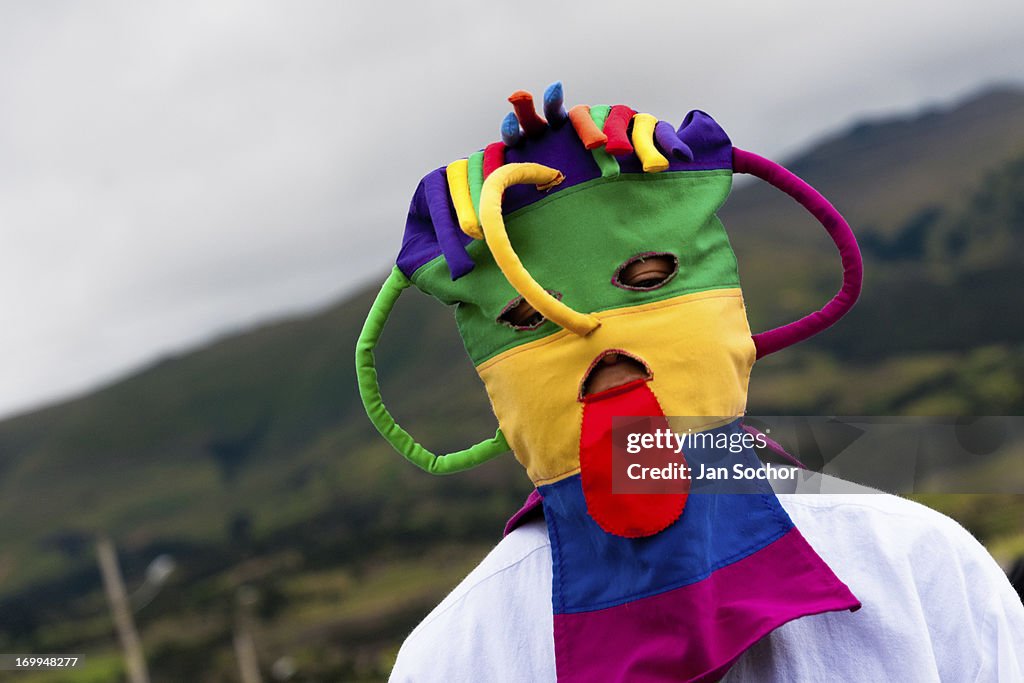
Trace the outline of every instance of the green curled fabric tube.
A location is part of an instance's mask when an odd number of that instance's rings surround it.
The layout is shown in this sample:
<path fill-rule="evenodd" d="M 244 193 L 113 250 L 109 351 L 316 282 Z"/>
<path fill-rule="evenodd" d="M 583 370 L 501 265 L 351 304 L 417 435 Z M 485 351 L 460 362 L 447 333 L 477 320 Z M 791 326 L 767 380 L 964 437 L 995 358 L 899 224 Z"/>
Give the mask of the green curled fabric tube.
<path fill-rule="evenodd" d="M 466 449 L 438 456 L 415 441 L 411 435 L 398 424 L 383 403 L 375 365 L 374 350 L 389 316 L 401 292 L 411 284 L 409 280 L 396 266 L 384 283 L 371 308 L 358 339 L 355 352 L 356 370 L 359 392 L 365 409 L 371 421 L 383 437 L 404 457 L 422 469 L 432 474 L 449 474 L 470 469 L 510 450 L 507 441 L 499 428 L 492 439 L 482 441 Z"/>

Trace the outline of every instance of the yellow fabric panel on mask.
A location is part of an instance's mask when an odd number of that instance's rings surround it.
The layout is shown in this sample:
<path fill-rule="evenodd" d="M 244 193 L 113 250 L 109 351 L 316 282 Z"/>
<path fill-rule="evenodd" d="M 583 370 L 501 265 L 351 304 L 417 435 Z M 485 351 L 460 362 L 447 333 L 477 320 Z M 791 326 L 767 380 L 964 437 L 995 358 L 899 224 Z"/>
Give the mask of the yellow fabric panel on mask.
<path fill-rule="evenodd" d="M 583 404 L 579 400 L 581 383 L 595 359 L 607 350 L 621 350 L 644 361 L 652 373 L 649 385 L 667 415 L 736 417 L 745 411 L 749 376 L 755 355 L 740 289 L 732 288 L 694 293 L 656 302 L 595 313 L 602 325 L 585 338 L 564 331 L 511 349 L 477 366 L 502 430 L 514 452 L 535 485 L 550 483 L 579 472 L 579 447 Z"/>

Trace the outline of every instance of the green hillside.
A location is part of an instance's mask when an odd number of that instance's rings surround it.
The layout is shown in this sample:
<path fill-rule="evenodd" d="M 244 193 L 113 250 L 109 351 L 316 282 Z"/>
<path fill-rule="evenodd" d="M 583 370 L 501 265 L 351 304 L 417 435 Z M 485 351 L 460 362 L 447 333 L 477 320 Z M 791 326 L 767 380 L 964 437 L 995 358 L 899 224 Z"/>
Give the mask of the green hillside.
<path fill-rule="evenodd" d="M 232 334 L 193 352 L 171 357 L 93 394 L 0 422 L 0 652 L 92 652 L 92 671 L 73 678 L 25 677 L 17 680 L 109 680 L 120 665 L 92 551 L 97 532 L 116 540 L 130 591 L 138 587 L 152 558 L 169 553 L 179 565 L 169 585 L 137 614 L 154 681 L 234 681 L 231 641 L 239 586 L 255 588 L 256 637 L 265 668 L 285 654 L 294 658 L 300 680 L 380 680 L 403 635 L 498 539 L 504 521 L 531 487 L 511 455 L 456 477 L 432 478 L 406 463 L 375 435 L 359 404 L 352 365 L 355 339 L 376 288 L 371 287 L 323 311 Z M 947 111 L 857 125 L 787 164 L 830 197 L 851 220 L 863 244 L 867 276 L 864 297 L 849 319 L 811 343 L 758 363 L 752 382 L 750 413 L 1024 414 L 1024 90 L 989 91 Z M 492 435 L 495 427 L 484 391 L 461 347 L 449 310 L 412 292 L 401 299 L 378 352 L 384 396 L 401 423 L 433 450 L 451 450 Z M 735 191 L 722 215 L 738 253 L 754 329 L 781 323 L 821 306 L 838 286 L 839 259 L 818 225 L 770 189 L 750 184 Z M 996 498 L 932 497 L 925 502 L 955 514 L 1005 562 L 1024 550 L 1024 496 Z"/>

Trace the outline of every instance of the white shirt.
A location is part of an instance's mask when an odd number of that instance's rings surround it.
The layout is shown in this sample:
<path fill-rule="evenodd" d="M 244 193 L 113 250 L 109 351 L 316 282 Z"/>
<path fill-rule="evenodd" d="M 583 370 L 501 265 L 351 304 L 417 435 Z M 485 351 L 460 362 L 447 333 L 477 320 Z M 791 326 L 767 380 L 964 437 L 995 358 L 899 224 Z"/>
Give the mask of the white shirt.
<path fill-rule="evenodd" d="M 863 609 L 803 617 L 778 628 L 741 656 L 723 681 L 777 681 L 794 682 L 848 681 L 951 682 L 1024 682 L 1024 606 L 990 553 L 954 520 L 916 503 L 882 493 L 779 494 L 778 499 L 804 537 L 863 604 Z M 553 637 L 551 551 L 544 520 L 533 520 L 514 530 L 414 629 L 401 648 L 390 681 L 540 682 L 556 680 Z"/>

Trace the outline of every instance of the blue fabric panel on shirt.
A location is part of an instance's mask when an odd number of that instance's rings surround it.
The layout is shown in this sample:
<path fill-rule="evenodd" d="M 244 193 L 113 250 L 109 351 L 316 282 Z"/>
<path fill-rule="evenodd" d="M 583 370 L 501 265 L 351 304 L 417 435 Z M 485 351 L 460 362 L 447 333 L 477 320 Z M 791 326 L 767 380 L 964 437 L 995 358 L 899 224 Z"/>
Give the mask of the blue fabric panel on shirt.
<path fill-rule="evenodd" d="M 767 481 L 693 482 L 687 505 L 680 519 L 663 531 L 645 538 L 628 539 L 604 532 L 587 512 L 579 474 L 539 488 L 553 554 L 553 607 L 555 613 L 572 613 L 606 608 L 701 581 L 717 570 L 752 554 L 779 538 L 794 526 L 780 505 Z M 754 469 L 762 466 L 755 452 L 748 449 L 736 454 L 715 450 L 687 449 L 684 455 L 696 474 L 701 463 L 732 467 L 739 462 Z M 740 428 L 738 420 L 714 431 L 734 432 Z M 716 493 L 716 488 L 730 493 Z"/>

